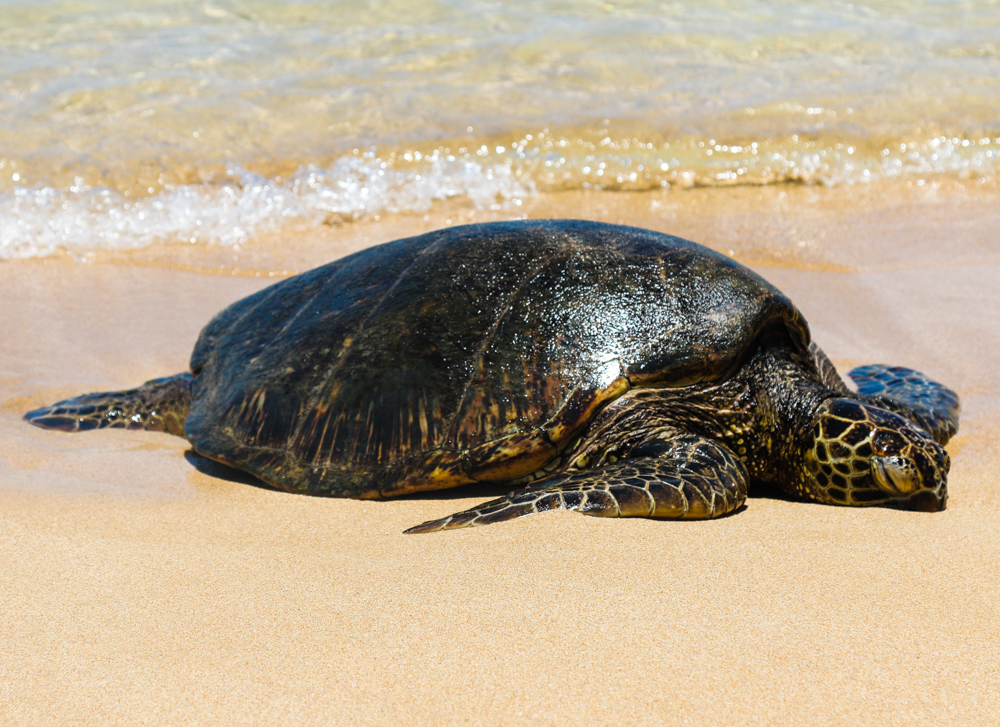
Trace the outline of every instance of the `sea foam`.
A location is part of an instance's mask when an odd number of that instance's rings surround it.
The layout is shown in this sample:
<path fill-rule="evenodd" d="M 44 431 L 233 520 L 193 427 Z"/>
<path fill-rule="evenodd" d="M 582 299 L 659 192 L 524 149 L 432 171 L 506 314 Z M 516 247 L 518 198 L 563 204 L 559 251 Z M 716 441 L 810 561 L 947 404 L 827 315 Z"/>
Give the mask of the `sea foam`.
<path fill-rule="evenodd" d="M 486 164 L 445 156 L 428 158 L 415 170 L 396 170 L 369 153 L 340 159 L 328 168 L 305 164 L 287 179 L 270 179 L 230 164 L 227 181 L 216 184 L 180 185 L 151 196 L 131 199 L 114 190 L 88 186 L 79 180 L 67 189 L 18 187 L 10 194 L 0 195 L 0 259 L 43 257 L 62 250 L 78 255 L 99 249 L 125 250 L 145 247 L 159 242 L 170 243 L 185 242 L 235 246 L 289 224 L 319 225 L 335 217 L 351 219 L 381 214 L 426 212 L 438 200 L 463 198 L 479 209 L 516 206 L 535 193 L 534 184 L 518 179 L 508 164 Z"/>

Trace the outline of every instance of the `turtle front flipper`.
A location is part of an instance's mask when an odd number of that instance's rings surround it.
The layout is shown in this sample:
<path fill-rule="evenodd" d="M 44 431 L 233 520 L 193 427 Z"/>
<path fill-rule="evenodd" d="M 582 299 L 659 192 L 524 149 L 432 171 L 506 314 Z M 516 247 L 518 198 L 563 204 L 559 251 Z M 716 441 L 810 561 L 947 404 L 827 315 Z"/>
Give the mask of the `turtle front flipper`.
<path fill-rule="evenodd" d="M 858 387 L 858 393 L 873 404 L 897 413 L 922 427 L 940 444 L 944 445 L 957 433 L 961 408 L 959 398 L 955 392 L 912 369 L 878 364 L 857 367 L 848 373 Z"/>
<path fill-rule="evenodd" d="M 488 502 L 476 508 L 460 512 L 439 520 L 430 521 L 406 530 L 407 534 L 424 533 L 497 523 L 537 512 L 558 509 L 575 510 L 584 514 L 603 517 L 644 517 L 662 519 L 708 519 L 731 513 L 745 501 L 747 489 L 747 472 L 736 455 L 722 444 L 701 437 L 686 435 L 675 439 L 646 442 L 633 449 L 631 458 L 603 467 L 560 475 L 539 482 L 536 487 Z"/>
<path fill-rule="evenodd" d="M 184 425 L 192 400 L 192 375 L 184 373 L 173 376 L 151 380 L 136 388 L 127 390 L 86 394 L 29 412 L 23 416 L 29 423 L 42 428 L 70 432 L 83 431 L 106 427 L 163 431 L 184 437 Z"/>

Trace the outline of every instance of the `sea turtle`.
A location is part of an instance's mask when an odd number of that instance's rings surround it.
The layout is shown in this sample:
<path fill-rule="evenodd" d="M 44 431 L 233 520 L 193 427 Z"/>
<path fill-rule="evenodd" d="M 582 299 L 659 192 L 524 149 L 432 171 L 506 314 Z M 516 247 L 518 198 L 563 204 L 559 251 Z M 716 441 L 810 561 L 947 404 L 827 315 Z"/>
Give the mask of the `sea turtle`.
<path fill-rule="evenodd" d="M 750 481 L 772 482 L 793 497 L 840 505 L 881 505 L 927 511 L 944 510 L 949 456 L 942 447 L 958 429 L 959 401 L 955 393 L 911 369 L 874 365 L 854 369 L 855 393 L 811 339 L 805 319 L 787 297 L 752 271 L 719 253 L 680 238 L 637 228 L 570 220 L 502 222 L 456 227 L 379 245 L 278 283 L 227 307 L 204 328 L 191 356 L 190 372 L 154 380 L 132 390 L 85 395 L 27 413 L 28 422 L 69 432 L 103 427 L 162 430 L 187 437 L 197 453 L 251 473 L 282 491 L 341 497 L 382 498 L 479 482 L 510 484 L 514 493 L 406 532 L 423 532 L 491 523 L 563 507 L 592 515 L 701 519 L 725 515 L 742 506 Z"/>

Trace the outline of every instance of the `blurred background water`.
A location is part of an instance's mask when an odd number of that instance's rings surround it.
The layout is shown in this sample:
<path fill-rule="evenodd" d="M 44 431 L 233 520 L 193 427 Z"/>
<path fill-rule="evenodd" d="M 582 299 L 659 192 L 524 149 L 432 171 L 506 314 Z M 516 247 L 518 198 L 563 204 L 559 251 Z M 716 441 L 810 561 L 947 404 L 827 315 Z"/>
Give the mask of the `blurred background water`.
<path fill-rule="evenodd" d="M 689 0 L 646 2 L 428 0 L 310 1 L 0 0 L 0 258 L 45 256 L 55 251 L 143 247 L 159 241 L 235 245 L 284 227 L 424 212 L 445 200 L 517 214 L 520 204 L 541 193 L 568 189 L 651 190 L 754 184 L 873 185 L 902 180 L 920 185 L 955 179 L 995 187 L 1000 176 L 1000 1 Z"/>

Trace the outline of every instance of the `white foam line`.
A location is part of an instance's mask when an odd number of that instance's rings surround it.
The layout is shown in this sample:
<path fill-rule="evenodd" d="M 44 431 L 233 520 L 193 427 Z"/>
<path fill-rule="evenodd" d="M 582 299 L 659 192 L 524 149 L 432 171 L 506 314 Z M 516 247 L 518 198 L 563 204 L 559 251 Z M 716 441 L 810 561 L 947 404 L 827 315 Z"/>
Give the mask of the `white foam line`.
<path fill-rule="evenodd" d="M 97 249 L 129 249 L 145 247 L 158 242 L 185 242 L 237 245 L 290 222 L 321 223 L 330 215 L 362 216 L 371 214 L 427 211 L 435 201 L 464 196 L 479 208 L 518 203 L 535 193 L 534 184 L 518 180 L 507 164 L 484 165 L 467 160 L 432 158 L 415 171 L 396 171 L 372 156 L 343 158 L 327 169 L 311 165 L 300 168 L 290 179 L 279 182 L 256 175 L 235 165 L 226 170 L 236 181 L 222 185 L 183 185 L 150 197 L 131 200 L 115 191 L 78 184 L 66 190 L 46 188 L 17 188 L 13 194 L 0 195 L 0 259 L 42 257 L 60 250 L 82 253 Z"/>

